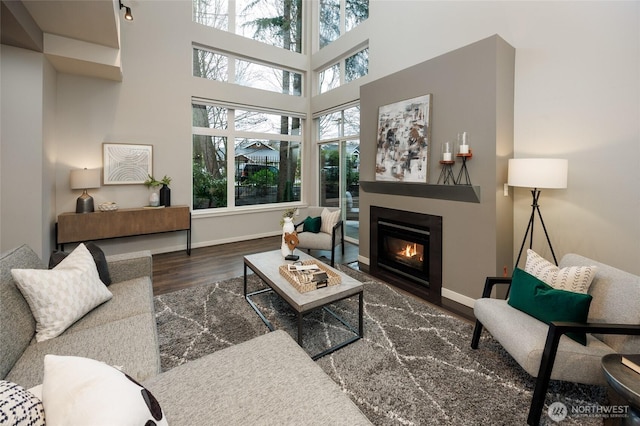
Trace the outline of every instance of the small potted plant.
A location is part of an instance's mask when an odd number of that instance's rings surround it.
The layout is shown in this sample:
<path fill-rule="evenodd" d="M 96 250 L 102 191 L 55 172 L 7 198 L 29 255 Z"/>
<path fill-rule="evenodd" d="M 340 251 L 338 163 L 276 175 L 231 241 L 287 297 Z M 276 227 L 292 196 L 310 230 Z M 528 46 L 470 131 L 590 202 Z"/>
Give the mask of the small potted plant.
<path fill-rule="evenodd" d="M 159 181 L 155 179 L 152 175 L 148 175 L 147 179 L 144 183 L 144 185 L 153 190 L 153 191 L 150 197 L 150 205 L 154 207 L 164 206 L 165 207 L 170 207 L 170 190 L 169 186 L 171 182 L 171 178 L 166 175 Z M 159 192 L 159 196 L 155 189 L 155 188 L 162 186 Z"/>

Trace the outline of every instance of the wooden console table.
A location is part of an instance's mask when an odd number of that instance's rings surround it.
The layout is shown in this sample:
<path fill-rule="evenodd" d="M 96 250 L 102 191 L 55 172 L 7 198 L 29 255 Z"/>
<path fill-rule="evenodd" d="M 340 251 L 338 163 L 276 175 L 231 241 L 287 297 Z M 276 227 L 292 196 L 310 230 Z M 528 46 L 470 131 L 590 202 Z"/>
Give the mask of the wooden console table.
<path fill-rule="evenodd" d="M 61 213 L 56 224 L 56 245 L 64 251 L 64 244 L 142 235 L 179 231 L 187 231 L 187 255 L 191 254 L 191 214 L 189 206 L 173 206 L 162 208 L 143 208 L 121 209 L 116 211 L 106 212 L 78 213 Z"/>

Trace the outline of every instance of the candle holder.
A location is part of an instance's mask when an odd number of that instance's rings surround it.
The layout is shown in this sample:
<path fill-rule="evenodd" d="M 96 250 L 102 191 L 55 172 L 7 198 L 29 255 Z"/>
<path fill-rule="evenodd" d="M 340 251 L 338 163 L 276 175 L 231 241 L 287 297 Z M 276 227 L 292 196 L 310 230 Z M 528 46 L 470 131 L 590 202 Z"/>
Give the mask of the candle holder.
<path fill-rule="evenodd" d="M 469 154 L 470 150 L 468 138 L 468 133 L 466 132 L 461 132 L 463 133 L 458 133 L 458 153 L 461 154 Z"/>
<path fill-rule="evenodd" d="M 471 159 L 473 155 L 471 149 L 469 148 L 467 153 L 463 153 L 459 152 L 456 156 L 462 159 L 462 166 L 455 181 L 456 185 L 471 185 L 471 182 L 466 163 L 468 159 Z M 462 180 L 464 176 L 464 184 Z"/>
<path fill-rule="evenodd" d="M 453 158 L 453 154 L 451 151 L 451 145 L 447 140 L 442 146 L 442 153 L 441 160 L 438 162 L 442 165 L 442 169 L 437 183 L 450 184 L 455 184 L 455 178 L 453 173 L 452 168 L 456 161 Z"/>
<path fill-rule="evenodd" d="M 453 156 L 451 148 L 450 142 L 446 141 L 442 146 L 442 158 L 441 156 L 442 161 L 451 161 L 453 160 Z"/>

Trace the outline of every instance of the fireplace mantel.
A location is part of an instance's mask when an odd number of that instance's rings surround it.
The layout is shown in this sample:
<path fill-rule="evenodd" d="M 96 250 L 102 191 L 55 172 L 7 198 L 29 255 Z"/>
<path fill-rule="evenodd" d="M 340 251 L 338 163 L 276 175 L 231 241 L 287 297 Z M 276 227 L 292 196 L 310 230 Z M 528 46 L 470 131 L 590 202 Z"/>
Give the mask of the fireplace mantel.
<path fill-rule="evenodd" d="M 480 203 L 480 186 L 464 185 L 445 185 L 418 183 L 378 181 L 360 181 L 360 186 L 365 192 L 428 198 L 441 199 L 445 200 L 475 203 Z"/>

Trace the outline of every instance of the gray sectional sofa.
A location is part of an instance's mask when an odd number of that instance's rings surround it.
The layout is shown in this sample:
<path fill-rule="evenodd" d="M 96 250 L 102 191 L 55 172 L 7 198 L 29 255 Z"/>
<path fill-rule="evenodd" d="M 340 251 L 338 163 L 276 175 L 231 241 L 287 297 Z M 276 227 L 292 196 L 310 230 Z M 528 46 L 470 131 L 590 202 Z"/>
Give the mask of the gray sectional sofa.
<path fill-rule="evenodd" d="M 35 342 L 35 322 L 28 305 L 12 278 L 11 269 L 45 269 L 45 265 L 27 245 L 0 255 L 0 377 L 28 389 L 42 383 L 45 354 L 70 355 L 90 358 L 118 366 L 149 389 L 159 402 L 170 425 L 251 424 L 337 424 L 352 425 L 371 424 L 356 406 L 307 354 L 283 331 L 272 332 L 161 373 L 152 289 L 152 258 L 148 251 L 107 257 L 112 283 L 109 288 L 114 297 L 91 311 L 59 336 L 42 342 Z"/>

